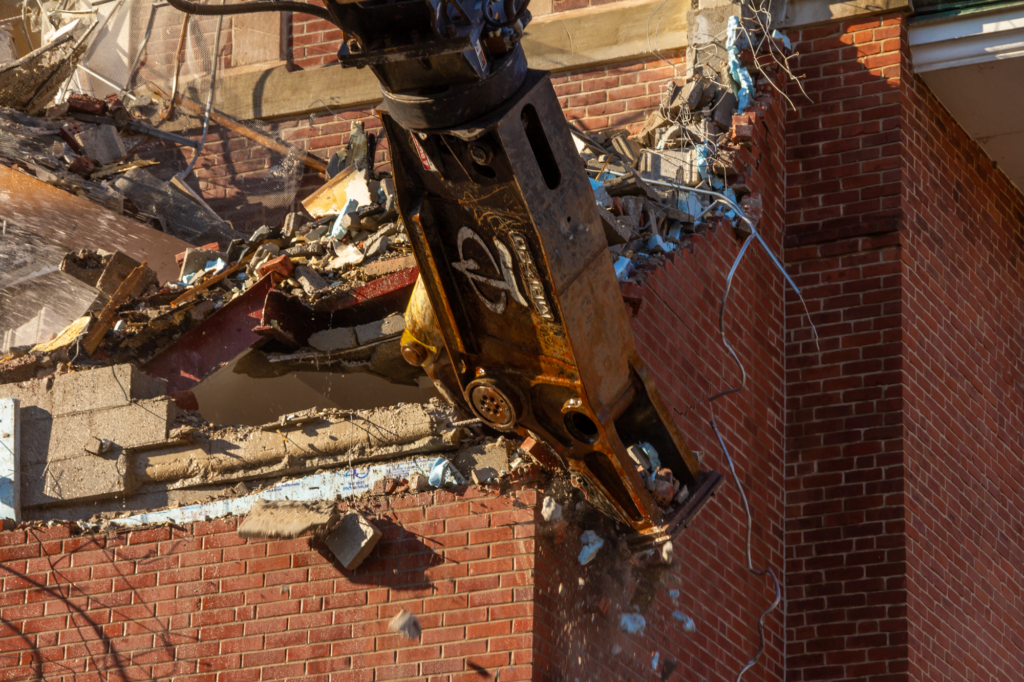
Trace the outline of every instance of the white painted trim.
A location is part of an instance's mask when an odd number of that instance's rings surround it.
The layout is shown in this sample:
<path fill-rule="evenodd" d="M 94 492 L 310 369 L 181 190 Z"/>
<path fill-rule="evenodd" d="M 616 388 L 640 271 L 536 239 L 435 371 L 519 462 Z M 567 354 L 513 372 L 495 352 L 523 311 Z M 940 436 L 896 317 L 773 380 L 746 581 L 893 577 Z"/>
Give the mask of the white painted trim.
<path fill-rule="evenodd" d="M 911 24 L 909 34 L 913 67 L 916 73 L 921 73 L 1024 56 L 1024 7 L 1018 7 L 982 13 L 973 13 L 927 22 Z"/>
<path fill-rule="evenodd" d="M 14 398 L 0 399 L 0 521 L 12 521 L 17 524 L 21 520 L 20 505 L 20 487 L 21 481 L 19 400 Z"/>
<path fill-rule="evenodd" d="M 439 456 L 435 455 L 407 460 L 351 468 L 331 470 L 279 483 L 265 490 L 241 497 L 198 504 L 177 508 L 142 513 L 109 520 L 111 526 L 134 527 L 166 523 L 181 524 L 247 514 L 257 500 L 309 502 L 330 501 L 349 498 L 371 491 L 375 482 L 386 477 L 408 478 L 415 473 L 428 474 Z M 103 523 L 79 522 L 80 527 L 96 530 L 102 527 Z"/>

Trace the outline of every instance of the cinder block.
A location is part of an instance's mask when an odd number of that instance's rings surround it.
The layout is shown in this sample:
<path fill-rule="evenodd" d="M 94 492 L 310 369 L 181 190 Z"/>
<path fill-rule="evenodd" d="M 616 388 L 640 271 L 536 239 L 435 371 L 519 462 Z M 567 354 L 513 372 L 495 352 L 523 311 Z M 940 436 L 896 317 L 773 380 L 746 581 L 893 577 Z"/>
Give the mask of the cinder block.
<path fill-rule="evenodd" d="M 129 364 L 118 365 L 30 381 L 22 384 L 0 384 L 0 398 L 19 398 L 23 416 L 39 415 L 43 413 L 51 417 L 78 412 L 127 405 L 134 401 L 166 396 L 166 381 L 146 374 Z M 30 415 L 24 415 L 29 408 L 35 408 Z"/>
<path fill-rule="evenodd" d="M 97 163 L 101 165 L 110 164 L 126 156 L 127 151 L 116 128 L 110 125 L 102 124 L 85 130 L 75 136 L 77 140 L 85 149 L 86 154 Z"/>
<path fill-rule="evenodd" d="M 115 457 L 101 457 L 85 454 L 80 457 L 26 467 L 22 493 L 23 506 L 28 507 L 73 501 L 79 502 L 129 493 L 127 472 L 128 458 L 125 454 Z"/>
<path fill-rule="evenodd" d="M 343 517 L 339 526 L 326 537 L 325 541 L 327 545 L 346 569 L 352 570 L 359 566 L 371 552 L 382 536 L 381 531 L 371 524 L 367 519 L 357 512 L 350 512 Z"/>
<path fill-rule="evenodd" d="M 22 417 L 23 460 L 27 466 L 76 458 L 84 455 L 93 437 L 111 441 L 115 447 L 123 449 L 163 441 L 177 412 L 172 399 L 164 397 L 112 408 L 66 414 L 55 417 L 23 410 Z"/>

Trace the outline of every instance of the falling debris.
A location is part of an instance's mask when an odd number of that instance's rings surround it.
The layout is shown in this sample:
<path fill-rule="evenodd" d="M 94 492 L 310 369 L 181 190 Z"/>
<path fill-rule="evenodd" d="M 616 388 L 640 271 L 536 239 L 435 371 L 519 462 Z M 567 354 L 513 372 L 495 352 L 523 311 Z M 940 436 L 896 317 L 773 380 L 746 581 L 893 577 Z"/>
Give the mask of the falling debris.
<path fill-rule="evenodd" d="M 326 527 L 338 518 L 332 504 L 325 509 L 319 509 L 302 503 L 261 501 L 255 504 L 243 522 L 239 524 L 237 532 L 243 538 L 294 538 L 314 528 Z"/>
<path fill-rule="evenodd" d="M 382 535 L 381 531 L 363 516 L 357 512 L 349 512 L 343 516 L 338 526 L 325 538 L 325 542 L 345 569 L 354 570 L 364 561 L 379 541 Z"/>
<path fill-rule="evenodd" d="M 696 628 L 694 620 L 687 614 L 680 610 L 674 610 L 672 614 L 674 619 L 682 624 L 684 631 L 689 632 L 694 632 Z"/>
<path fill-rule="evenodd" d="M 660 652 L 655 652 L 652 657 L 651 666 L 652 670 L 657 670 L 660 654 Z"/>
<path fill-rule="evenodd" d="M 562 516 L 562 505 L 558 503 L 550 496 L 546 496 L 543 500 L 541 512 L 543 519 L 547 522 L 552 522 L 560 520 Z"/>
<path fill-rule="evenodd" d="M 429 484 L 434 488 L 446 487 L 453 485 L 462 485 L 466 483 L 466 479 L 461 474 L 447 458 L 439 457 L 435 462 L 431 469 L 429 476 Z"/>
<path fill-rule="evenodd" d="M 402 609 L 397 615 L 393 617 L 388 626 L 389 631 L 399 633 L 409 640 L 416 640 L 420 638 L 422 630 L 419 620 L 414 614 Z"/>
<path fill-rule="evenodd" d="M 620 629 L 630 634 L 643 634 L 646 624 L 644 616 L 638 613 L 622 613 L 620 616 Z"/>
<path fill-rule="evenodd" d="M 604 540 L 591 530 L 583 531 L 580 539 L 583 546 L 580 551 L 578 559 L 581 565 L 587 565 L 595 558 L 598 552 L 604 544 Z"/>

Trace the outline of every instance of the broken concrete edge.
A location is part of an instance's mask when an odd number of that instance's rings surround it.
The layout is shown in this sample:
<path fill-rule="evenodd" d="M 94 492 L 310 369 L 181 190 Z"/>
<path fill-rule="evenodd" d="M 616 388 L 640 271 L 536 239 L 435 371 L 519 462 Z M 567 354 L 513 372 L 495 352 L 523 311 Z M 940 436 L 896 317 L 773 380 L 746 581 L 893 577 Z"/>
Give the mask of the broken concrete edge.
<path fill-rule="evenodd" d="M 258 501 L 322 502 L 326 500 L 344 500 L 371 492 L 375 483 L 389 477 L 396 478 L 408 478 L 414 474 L 429 472 L 437 457 L 420 457 L 409 460 L 383 463 L 376 465 L 328 471 L 280 483 L 258 492 L 231 499 L 213 501 L 184 507 L 142 513 L 120 518 L 98 521 L 79 521 L 77 526 L 88 531 L 98 531 L 111 527 L 131 528 L 166 524 L 179 525 L 232 516 L 247 515 Z"/>
<path fill-rule="evenodd" d="M 258 503 L 286 502 L 306 504 L 314 506 L 338 502 L 354 503 L 359 499 L 371 500 L 376 497 L 393 495 L 377 493 L 385 481 L 413 480 L 417 476 L 425 477 L 438 460 L 435 455 L 364 466 L 326 471 L 277 483 L 266 488 L 246 495 L 190 505 L 107 518 L 73 519 L 22 522 L 22 526 L 71 523 L 84 533 L 129 531 L 168 525 L 181 527 L 187 524 L 248 515 Z M 546 479 L 530 468 L 517 476 L 504 479 L 500 486 L 466 484 L 452 487 L 402 490 L 394 494 L 408 496 L 444 494 L 449 497 L 492 497 L 496 495 L 513 495 L 525 491 L 540 491 Z M 351 507 L 342 513 L 357 510 Z"/>

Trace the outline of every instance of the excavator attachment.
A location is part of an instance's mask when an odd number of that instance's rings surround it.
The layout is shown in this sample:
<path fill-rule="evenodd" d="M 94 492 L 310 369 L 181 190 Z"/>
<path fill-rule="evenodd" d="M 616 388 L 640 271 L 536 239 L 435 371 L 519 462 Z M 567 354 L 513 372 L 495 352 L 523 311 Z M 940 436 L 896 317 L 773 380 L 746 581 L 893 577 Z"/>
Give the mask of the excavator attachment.
<path fill-rule="evenodd" d="M 520 40 L 530 19 L 527 0 L 328 0 L 324 8 L 290 0 L 248 2 L 218 6 L 183 0 L 168 0 L 173 7 L 195 14 L 231 14 L 258 11 L 304 12 L 330 20 L 345 31 L 338 57 L 342 67 L 370 68 L 380 82 L 383 101 L 380 112 L 387 135 L 398 202 L 422 275 L 410 305 L 402 355 L 423 367 L 443 392 L 493 428 L 535 437 L 550 447 L 550 466 L 565 469 L 591 502 L 635 531 L 630 541 L 637 550 L 667 541 L 699 511 L 723 479 L 719 473 L 703 470 L 681 435 L 636 350 L 591 187 L 546 72 L 528 70 Z"/>
<path fill-rule="evenodd" d="M 388 137 L 399 204 L 422 273 L 409 308 L 402 352 L 409 361 L 423 365 L 445 392 L 493 428 L 536 437 L 551 448 L 553 465 L 567 470 L 592 503 L 635 530 L 640 545 L 664 540 L 696 513 L 721 481 L 720 474 L 703 471 L 685 442 L 637 352 L 592 190 L 546 72 L 529 71 L 520 89 L 488 116 L 460 126 L 420 130 L 406 128 L 385 108 L 380 111 Z M 639 473 L 636 451 L 652 450 L 687 492 L 678 495 L 675 515 L 666 516 Z"/>

